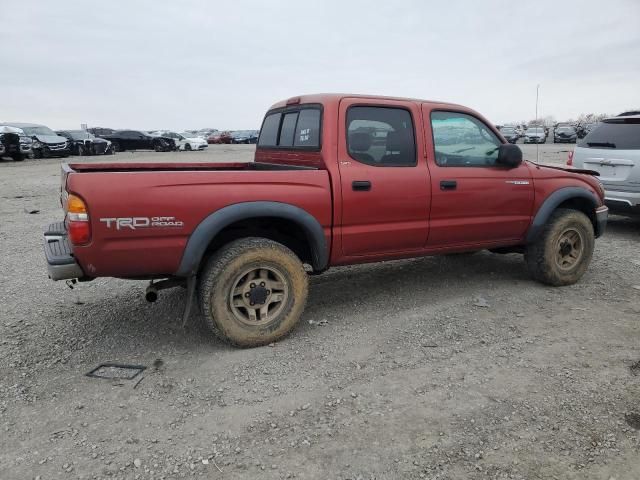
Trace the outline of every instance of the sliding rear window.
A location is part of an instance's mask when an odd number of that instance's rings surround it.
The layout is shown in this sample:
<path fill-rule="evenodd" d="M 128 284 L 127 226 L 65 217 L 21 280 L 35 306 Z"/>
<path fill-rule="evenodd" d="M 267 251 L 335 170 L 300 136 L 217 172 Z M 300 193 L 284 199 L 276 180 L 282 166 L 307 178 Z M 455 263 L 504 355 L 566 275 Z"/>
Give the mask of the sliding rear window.
<path fill-rule="evenodd" d="M 299 150 L 319 150 L 321 133 L 321 107 L 317 105 L 289 107 L 268 112 L 263 123 L 258 142 L 258 147 Z"/>
<path fill-rule="evenodd" d="M 624 119 L 603 122 L 596 125 L 583 139 L 579 141 L 578 146 L 586 148 L 607 148 L 621 150 L 640 150 L 640 118 L 634 118 L 632 119 Z"/>

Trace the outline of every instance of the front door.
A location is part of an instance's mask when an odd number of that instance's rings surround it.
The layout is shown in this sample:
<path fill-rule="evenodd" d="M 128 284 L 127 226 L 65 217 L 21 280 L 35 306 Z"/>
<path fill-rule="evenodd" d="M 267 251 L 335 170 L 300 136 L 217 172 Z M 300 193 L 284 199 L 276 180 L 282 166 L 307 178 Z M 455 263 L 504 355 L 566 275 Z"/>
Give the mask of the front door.
<path fill-rule="evenodd" d="M 423 249 L 427 238 L 430 195 L 429 174 L 424 157 L 424 144 L 421 131 L 416 131 L 420 113 L 419 106 L 410 102 L 404 104 L 379 100 L 372 104 L 362 99 L 345 99 L 341 100 L 339 118 L 338 160 L 340 172 L 342 201 L 341 224 L 342 253 L 346 256 L 372 255 Z"/>
<path fill-rule="evenodd" d="M 502 142 L 484 121 L 470 114 L 461 112 L 432 110 L 423 104 L 423 116 L 427 141 L 430 146 L 429 165 L 431 173 L 433 190 L 428 247 L 448 247 L 456 245 L 496 243 L 508 244 L 522 238 L 530 224 L 534 197 L 534 188 L 529 168 L 523 163 L 513 169 L 497 165 L 498 149 Z"/>

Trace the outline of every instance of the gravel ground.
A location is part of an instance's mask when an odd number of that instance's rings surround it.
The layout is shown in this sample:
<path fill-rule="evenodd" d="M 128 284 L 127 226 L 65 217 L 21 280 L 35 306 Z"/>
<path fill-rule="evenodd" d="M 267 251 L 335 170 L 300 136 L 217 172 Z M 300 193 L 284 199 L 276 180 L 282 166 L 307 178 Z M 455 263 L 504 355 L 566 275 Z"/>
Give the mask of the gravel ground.
<path fill-rule="evenodd" d="M 607 234 L 598 241 L 592 265 L 580 284 L 562 288 L 549 288 L 529 280 L 521 256 L 480 253 L 470 257 L 438 257 L 338 268 L 311 279 L 310 301 L 301 323 L 291 336 L 273 346 L 242 351 L 223 345 L 204 329 L 195 313 L 184 330 L 179 321 L 185 296 L 183 289 L 162 292 L 155 305 L 143 301 L 144 283 L 105 278 L 71 288 L 47 280 L 41 244 L 42 225 L 59 220 L 59 160 L 0 163 L 0 237 L 7 253 L 0 258 L 2 307 L 0 314 L 0 478 L 6 479 L 132 478 L 285 479 L 640 479 L 640 403 L 640 221 L 613 216 Z M 106 160 L 217 159 L 250 160 L 252 146 L 212 146 L 207 152 L 119 154 Z M 147 369 L 132 381 L 90 378 L 84 375 L 103 361 L 147 365 Z M 571 146 L 540 145 L 541 161 L 563 162 Z M 527 157 L 535 156 L 535 146 L 523 146 Z"/>

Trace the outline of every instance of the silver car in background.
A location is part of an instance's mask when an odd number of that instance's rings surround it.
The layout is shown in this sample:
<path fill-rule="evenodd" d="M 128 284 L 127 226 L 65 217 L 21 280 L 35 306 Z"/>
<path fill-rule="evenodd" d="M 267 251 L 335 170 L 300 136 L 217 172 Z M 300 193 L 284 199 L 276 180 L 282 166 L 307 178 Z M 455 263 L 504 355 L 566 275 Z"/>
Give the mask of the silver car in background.
<path fill-rule="evenodd" d="M 525 133 L 524 139 L 524 143 L 546 143 L 546 132 L 544 127 L 538 126 L 529 126 Z"/>
<path fill-rule="evenodd" d="M 606 119 L 592 128 L 584 138 L 579 140 L 567 163 L 577 168 L 595 170 L 600 173 L 599 179 L 605 189 L 605 203 L 614 211 L 640 213 L 640 115 L 625 115 Z"/>

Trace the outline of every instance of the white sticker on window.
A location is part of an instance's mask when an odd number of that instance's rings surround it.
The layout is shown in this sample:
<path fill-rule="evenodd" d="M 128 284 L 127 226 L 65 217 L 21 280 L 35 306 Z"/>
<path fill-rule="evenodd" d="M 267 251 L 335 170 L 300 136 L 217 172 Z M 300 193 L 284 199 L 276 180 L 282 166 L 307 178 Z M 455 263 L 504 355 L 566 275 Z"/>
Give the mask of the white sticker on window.
<path fill-rule="evenodd" d="M 306 128 L 308 129 L 301 129 L 300 132 L 299 138 L 299 142 L 305 142 L 309 141 L 310 137 L 310 128 Z"/>

